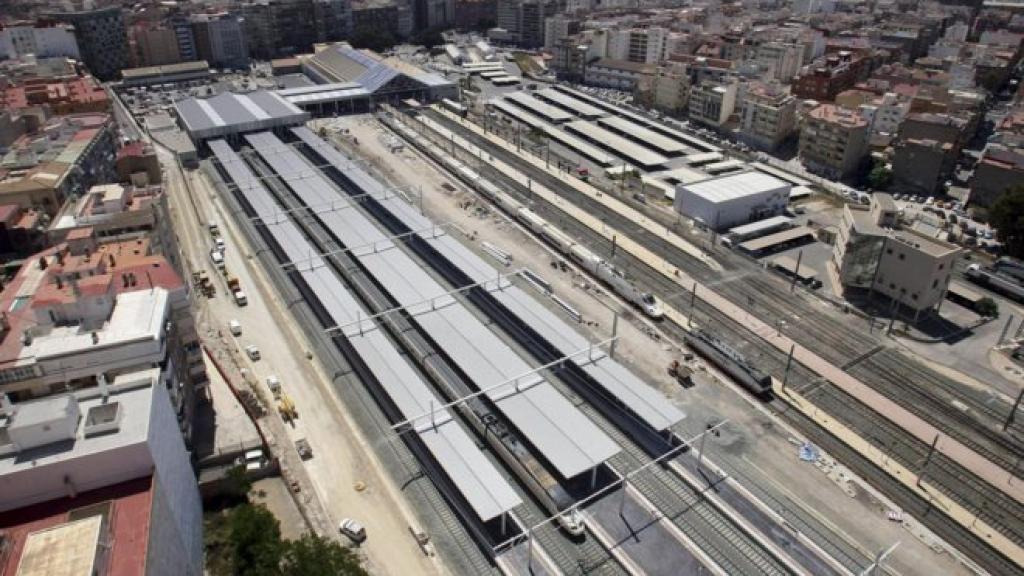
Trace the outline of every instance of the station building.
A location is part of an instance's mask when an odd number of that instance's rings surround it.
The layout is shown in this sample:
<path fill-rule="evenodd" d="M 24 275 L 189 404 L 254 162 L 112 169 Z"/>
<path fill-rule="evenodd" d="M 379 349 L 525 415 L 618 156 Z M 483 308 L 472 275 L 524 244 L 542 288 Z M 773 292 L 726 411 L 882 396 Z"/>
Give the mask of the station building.
<path fill-rule="evenodd" d="M 715 230 L 725 230 L 744 224 L 782 214 L 788 201 L 791 184 L 759 171 L 746 171 L 691 183 L 677 185 L 674 203 L 675 210 Z"/>
<path fill-rule="evenodd" d="M 864 293 L 869 295 L 880 294 L 889 299 L 894 307 L 912 310 L 915 322 L 922 312 L 939 309 L 949 287 L 954 264 L 961 250 L 958 246 L 929 237 L 912 230 L 899 229 L 897 207 L 888 194 L 875 193 L 869 207 L 846 204 L 834 249 L 831 264 L 836 268 L 843 290 L 849 294 Z"/>

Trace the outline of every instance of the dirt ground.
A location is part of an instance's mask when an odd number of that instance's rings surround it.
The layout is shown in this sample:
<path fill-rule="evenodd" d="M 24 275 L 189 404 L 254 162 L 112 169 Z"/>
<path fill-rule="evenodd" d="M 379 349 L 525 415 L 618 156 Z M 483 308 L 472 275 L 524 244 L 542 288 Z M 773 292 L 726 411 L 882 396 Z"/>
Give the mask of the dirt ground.
<path fill-rule="evenodd" d="M 276 375 L 296 405 L 299 415 L 284 442 L 290 444 L 303 437 L 308 440 L 315 456 L 304 464 L 315 486 L 316 495 L 326 508 L 333 527 L 344 517 L 354 517 L 366 527 L 368 538 L 361 548 L 373 573 L 385 575 L 438 574 L 445 571 L 440 559 L 425 557 L 407 530 L 413 517 L 401 495 L 382 471 L 369 446 L 371 439 L 364 438 L 352 421 L 347 408 L 336 397 L 318 363 L 307 359 L 306 351 L 310 349 L 301 331 L 275 291 L 216 191 L 200 171 L 179 174 L 166 159 L 166 151 L 161 151 L 162 160 L 167 169 L 172 211 L 183 252 L 192 269 L 209 268 L 210 237 L 206 227 L 209 221 L 218 222 L 227 242 L 226 264 L 231 273 L 238 277 L 250 303 L 241 309 L 231 301 L 222 277 L 210 268 L 210 276 L 217 281 L 217 296 L 208 300 L 198 322 L 202 333 L 209 328 L 227 333 L 228 321 L 238 319 L 242 326 L 242 335 L 232 341 L 241 349 L 251 344 L 259 346 L 263 359 L 249 363 L 248 368 L 264 387 L 267 376 Z M 189 179 L 195 192 L 190 198 L 182 177 Z M 341 537 L 335 532 L 328 536 Z"/>
<path fill-rule="evenodd" d="M 698 434 L 706 423 L 729 419 L 725 434 L 707 449 L 711 460 L 742 473 L 741 482 L 764 483 L 770 491 L 795 503 L 801 514 L 814 516 L 868 555 L 901 542 L 887 564 L 901 574 L 966 574 L 970 572 L 910 520 L 911 530 L 886 518 L 892 507 L 841 466 L 826 472 L 796 457 L 801 438 L 723 377 L 699 373 L 694 387 L 685 390 L 668 377 L 665 368 L 674 359 L 681 359 L 681 347 L 663 336 L 658 329 L 631 308 L 575 270 L 564 272 L 554 269 L 550 262 L 564 259 L 488 203 L 409 148 L 393 153 L 383 145 L 385 129 L 377 122 L 364 116 L 328 121 L 351 131 L 348 136 L 339 136 L 339 143 L 371 161 L 397 186 L 418 185 L 423 193 L 423 210 L 437 222 L 453 222 L 476 239 L 454 234 L 498 268 L 502 266 L 480 247 L 485 241 L 513 256 L 508 270 L 527 267 L 551 283 L 555 293 L 576 308 L 585 319 L 579 328 L 597 342 L 611 335 L 613 310 L 620 312 L 616 358 L 665 394 L 689 416 L 677 429 L 685 436 Z M 538 299 L 560 314 L 566 313 L 553 302 L 534 292 Z M 351 145 L 352 135 L 360 141 L 358 147 Z"/>

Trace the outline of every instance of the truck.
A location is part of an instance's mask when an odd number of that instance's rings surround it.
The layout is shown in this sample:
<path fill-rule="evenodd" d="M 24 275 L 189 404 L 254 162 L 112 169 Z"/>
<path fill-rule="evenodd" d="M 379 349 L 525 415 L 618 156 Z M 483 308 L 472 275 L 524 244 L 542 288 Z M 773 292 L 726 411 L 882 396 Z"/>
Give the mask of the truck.
<path fill-rule="evenodd" d="M 997 268 L 991 270 L 983 268 L 977 264 L 970 264 L 965 271 L 965 276 L 973 282 L 989 289 L 993 291 L 1004 295 L 1020 302 L 1024 302 L 1024 286 L 1016 281 L 1014 277 L 1000 273 Z"/>

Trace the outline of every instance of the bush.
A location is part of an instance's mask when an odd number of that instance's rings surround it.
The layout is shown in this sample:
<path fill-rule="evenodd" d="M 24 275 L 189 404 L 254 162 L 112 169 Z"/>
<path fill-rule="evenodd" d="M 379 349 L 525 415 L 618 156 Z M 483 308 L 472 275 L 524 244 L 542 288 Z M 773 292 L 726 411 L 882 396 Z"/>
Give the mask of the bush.
<path fill-rule="evenodd" d="M 985 297 L 978 301 L 975 307 L 977 313 L 983 317 L 998 318 L 999 314 L 999 308 L 997 303 L 991 298 Z"/>

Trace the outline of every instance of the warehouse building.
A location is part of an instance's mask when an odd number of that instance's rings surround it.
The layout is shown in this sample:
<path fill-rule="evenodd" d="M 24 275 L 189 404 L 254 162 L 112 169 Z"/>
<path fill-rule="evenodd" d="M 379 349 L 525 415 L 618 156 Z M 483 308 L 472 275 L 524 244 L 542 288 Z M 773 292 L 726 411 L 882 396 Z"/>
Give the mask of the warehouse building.
<path fill-rule="evenodd" d="M 258 91 L 246 94 L 238 94 L 225 92 L 211 98 L 201 99 L 193 97 L 175 102 L 175 110 L 180 123 L 198 150 L 202 150 L 205 141 L 216 138 L 225 138 L 231 142 L 243 134 L 261 131 L 282 129 L 303 124 L 309 119 L 310 115 L 274 92 L 264 91 Z"/>
<path fill-rule="evenodd" d="M 709 179 L 689 184 L 679 184 L 676 188 L 674 207 L 676 211 L 708 226 L 715 230 L 722 230 L 782 214 L 788 201 L 791 185 L 775 177 L 756 171 L 749 171 Z"/>

